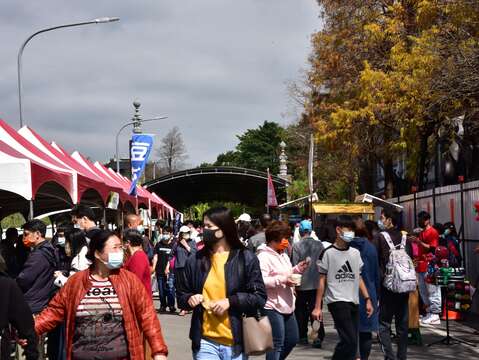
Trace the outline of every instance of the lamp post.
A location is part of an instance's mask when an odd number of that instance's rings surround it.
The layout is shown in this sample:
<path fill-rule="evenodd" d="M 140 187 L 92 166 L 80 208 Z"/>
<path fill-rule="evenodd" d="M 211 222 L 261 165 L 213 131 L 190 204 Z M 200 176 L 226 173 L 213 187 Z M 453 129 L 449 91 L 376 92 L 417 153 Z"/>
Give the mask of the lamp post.
<path fill-rule="evenodd" d="M 133 133 L 141 133 L 141 124 L 145 122 L 155 121 L 160 120 L 167 119 L 169 116 L 164 116 L 147 119 L 142 119 L 139 113 L 139 108 L 142 104 L 136 100 L 132 103 L 135 108 L 135 113 L 132 119 L 132 121 L 125 124 L 120 128 L 116 135 L 116 169 L 117 173 L 120 173 L 119 145 L 119 136 L 122 130 L 131 125 L 133 125 Z"/>
<path fill-rule="evenodd" d="M 115 22 L 121 20 L 117 17 L 103 17 L 87 21 L 81 22 L 61 25 L 43 29 L 38 31 L 31 35 L 24 41 L 19 50 L 17 58 L 17 67 L 18 89 L 19 107 L 20 127 L 24 126 L 23 125 L 22 100 L 22 84 L 21 80 L 22 70 L 22 58 L 23 52 L 25 47 L 32 38 L 42 33 L 58 29 L 70 27 L 81 26 L 85 25 Z"/>

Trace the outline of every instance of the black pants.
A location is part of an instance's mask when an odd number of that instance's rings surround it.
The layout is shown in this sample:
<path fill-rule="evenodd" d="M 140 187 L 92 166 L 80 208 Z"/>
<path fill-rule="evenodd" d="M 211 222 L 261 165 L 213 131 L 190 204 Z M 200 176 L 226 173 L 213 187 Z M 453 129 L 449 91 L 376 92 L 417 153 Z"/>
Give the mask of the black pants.
<path fill-rule="evenodd" d="M 308 335 L 308 326 L 311 321 L 311 314 L 315 306 L 316 298 L 316 294 L 317 290 L 298 290 L 296 294 L 295 313 L 296 319 L 298 324 L 299 334 L 299 339 L 307 339 Z M 325 336 L 324 325 L 321 321 L 320 328 L 318 334 L 318 340 L 323 341 Z"/>
<path fill-rule="evenodd" d="M 359 335 L 358 331 L 359 325 L 359 306 L 353 303 L 347 302 L 335 302 L 328 305 L 329 312 L 331 313 L 340 340 L 335 349 L 332 360 L 354 360 L 355 358 L 358 346 L 358 339 Z"/>
<path fill-rule="evenodd" d="M 368 360 L 371 352 L 372 344 L 372 333 L 370 332 L 360 332 L 359 335 L 359 347 L 360 359 L 362 360 Z"/>
<path fill-rule="evenodd" d="M 386 360 L 405 360 L 407 357 L 408 333 L 408 307 L 409 295 L 408 293 L 402 294 L 392 293 L 383 287 L 381 290 L 381 294 L 379 310 L 379 334 L 382 350 Z M 397 354 L 393 353 L 391 338 L 391 327 L 393 316 L 395 320 L 395 324 L 398 340 L 398 345 Z"/>

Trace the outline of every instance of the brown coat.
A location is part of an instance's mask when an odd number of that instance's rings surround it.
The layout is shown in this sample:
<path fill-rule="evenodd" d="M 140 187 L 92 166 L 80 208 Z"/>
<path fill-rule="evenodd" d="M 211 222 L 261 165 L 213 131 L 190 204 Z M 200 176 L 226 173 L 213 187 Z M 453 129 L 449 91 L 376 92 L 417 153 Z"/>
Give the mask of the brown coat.
<path fill-rule="evenodd" d="M 109 278 L 118 296 L 122 309 L 124 321 L 124 325 L 129 351 L 129 359 L 134 360 L 144 360 L 144 350 L 142 333 L 150 345 L 152 354 L 168 354 L 168 350 L 163 338 L 160 324 L 150 295 L 148 295 L 143 284 L 139 280 L 136 275 L 123 269 L 111 274 Z M 66 325 L 66 347 L 68 360 L 72 358 L 72 347 L 75 325 L 76 311 L 80 302 L 92 285 L 89 279 L 90 270 L 84 270 L 73 275 L 50 302 L 48 306 L 35 320 L 35 329 L 38 335 L 51 331 L 64 320 Z"/>

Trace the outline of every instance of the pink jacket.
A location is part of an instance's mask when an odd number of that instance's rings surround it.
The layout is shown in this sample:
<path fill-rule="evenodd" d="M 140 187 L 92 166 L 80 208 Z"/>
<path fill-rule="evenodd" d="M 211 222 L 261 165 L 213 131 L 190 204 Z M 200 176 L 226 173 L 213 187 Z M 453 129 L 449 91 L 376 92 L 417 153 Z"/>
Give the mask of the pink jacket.
<path fill-rule="evenodd" d="M 295 308 L 295 301 L 294 288 L 286 285 L 289 276 L 293 273 L 300 273 L 296 267 L 293 268 L 290 260 L 286 252 L 280 254 L 265 244 L 263 244 L 258 249 L 258 257 L 260 262 L 260 266 L 267 293 L 267 301 L 265 307 L 267 309 L 272 309 L 284 314 L 290 314 L 294 312 Z"/>

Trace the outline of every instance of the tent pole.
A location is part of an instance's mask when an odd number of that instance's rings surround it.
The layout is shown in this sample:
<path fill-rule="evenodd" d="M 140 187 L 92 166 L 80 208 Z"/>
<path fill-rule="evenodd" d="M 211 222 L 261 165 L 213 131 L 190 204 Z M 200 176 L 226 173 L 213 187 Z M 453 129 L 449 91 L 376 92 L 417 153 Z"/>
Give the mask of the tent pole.
<path fill-rule="evenodd" d="M 103 218 L 102 220 L 103 224 L 103 228 L 104 230 L 108 228 L 106 220 L 106 209 L 104 206 L 103 211 Z"/>
<path fill-rule="evenodd" d="M 33 200 L 29 200 L 29 209 L 28 220 L 32 220 L 34 216 L 34 207 Z"/>

